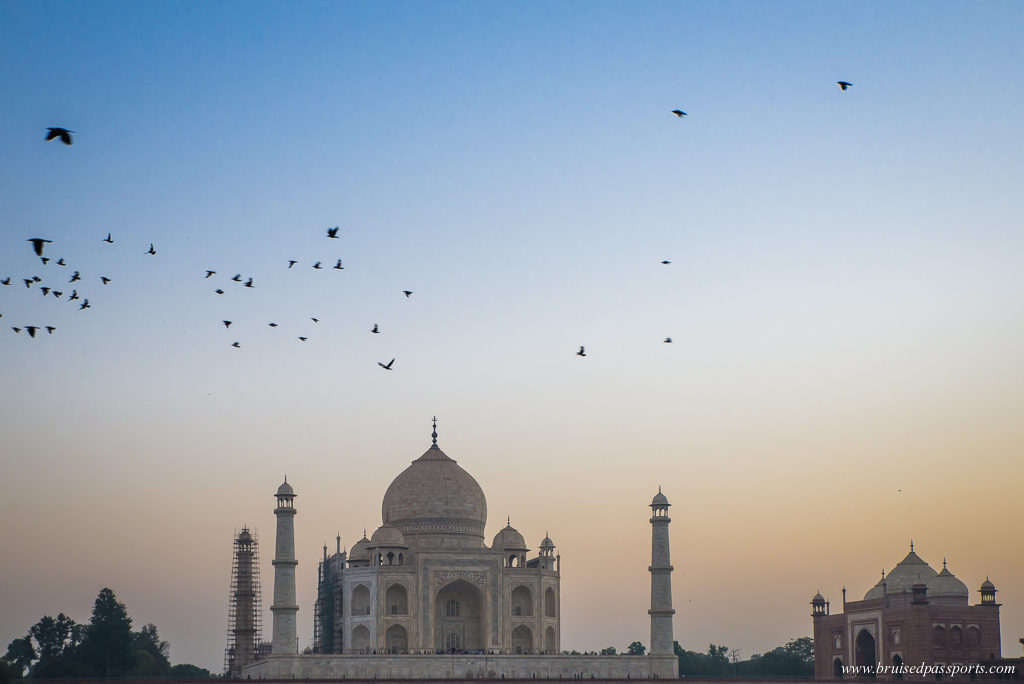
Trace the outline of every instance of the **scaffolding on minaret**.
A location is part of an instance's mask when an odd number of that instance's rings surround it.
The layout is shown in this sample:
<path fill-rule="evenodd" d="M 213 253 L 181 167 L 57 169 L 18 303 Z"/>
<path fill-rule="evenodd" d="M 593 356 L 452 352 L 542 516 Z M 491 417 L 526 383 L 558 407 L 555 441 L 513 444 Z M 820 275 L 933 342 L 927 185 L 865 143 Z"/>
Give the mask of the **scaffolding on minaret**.
<path fill-rule="evenodd" d="M 228 611 L 227 643 L 224 659 L 224 673 L 231 678 L 239 677 L 242 668 L 258 660 L 261 652 L 262 612 L 259 572 L 258 540 L 255 533 L 244 527 L 235 534 Z"/>

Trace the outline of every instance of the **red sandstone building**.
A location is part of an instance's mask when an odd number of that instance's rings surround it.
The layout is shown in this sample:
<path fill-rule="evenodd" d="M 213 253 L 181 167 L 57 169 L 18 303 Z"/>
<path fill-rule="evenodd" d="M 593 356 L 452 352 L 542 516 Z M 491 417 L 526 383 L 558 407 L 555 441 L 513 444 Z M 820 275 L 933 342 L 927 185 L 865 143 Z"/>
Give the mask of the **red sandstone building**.
<path fill-rule="evenodd" d="M 1000 638 L 999 605 L 995 600 L 996 587 L 986 578 L 980 589 L 980 604 L 969 605 L 969 589 L 947 569 L 945 561 L 941 572 L 937 572 L 916 554 L 911 543 L 911 550 L 905 558 L 858 601 L 847 601 L 845 587 L 843 591 L 843 613 L 830 614 L 830 604 L 819 592 L 812 600 L 815 670 L 816 679 L 843 678 L 843 666 L 897 666 L 987 664 L 1000 658 Z M 877 677 L 889 679 L 921 679 L 922 675 L 880 671 Z"/>

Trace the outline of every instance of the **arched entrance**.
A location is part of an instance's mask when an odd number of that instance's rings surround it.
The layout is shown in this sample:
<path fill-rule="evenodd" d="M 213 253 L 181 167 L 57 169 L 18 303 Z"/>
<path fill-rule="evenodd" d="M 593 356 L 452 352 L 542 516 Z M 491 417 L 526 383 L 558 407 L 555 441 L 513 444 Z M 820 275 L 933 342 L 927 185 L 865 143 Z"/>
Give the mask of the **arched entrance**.
<path fill-rule="evenodd" d="M 408 638 L 406 629 L 400 625 L 393 625 L 386 632 L 387 649 L 389 654 L 400 654 L 408 651 Z"/>
<path fill-rule="evenodd" d="M 533 643 L 531 630 L 526 625 L 520 625 L 512 631 L 512 647 L 513 653 L 519 655 L 532 653 Z"/>
<path fill-rule="evenodd" d="M 859 668 L 857 676 L 862 677 L 874 678 L 877 664 L 876 655 L 876 646 L 874 638 L 867 629 L 861 629 L 856 638 L 855 643 L 855 665 Z"/>
<path fill-rule="evenodd" d="M 892 659 L 893 671 L 893 679 L 900 680 L 904 679 L 902 670 L 903 660 L 900 655 L 894 655 Z"/>
<path fill-rule="evenodd" d="M 474 585 L 461 579 L 444 586 L 435 596 L 434 617 L 434 636 L 435 648 L 446 652 L 483 650 L 486 642 L 485 625 L 483 617 L 483 599 L 481 591 Z"/>
<path fill-rule="evenodd" d="M 833 665 L 833 675 L 834 679 L 843 679 L 843 664 L 841 658 L 835 658 Z"/>
<path fill-rule="evenodd" d="M 352 651 L 355 653 L 368 653 L 370 649 L 370 633 L 368 629 L 365 625 L 357 625 L 352 632 Z"/>
<path fill-rule="evenodd" d="M 556 654 L 555 633 L 553 627 L 547 627 L 545 635 L 545 651 L 547 655 Z"/>

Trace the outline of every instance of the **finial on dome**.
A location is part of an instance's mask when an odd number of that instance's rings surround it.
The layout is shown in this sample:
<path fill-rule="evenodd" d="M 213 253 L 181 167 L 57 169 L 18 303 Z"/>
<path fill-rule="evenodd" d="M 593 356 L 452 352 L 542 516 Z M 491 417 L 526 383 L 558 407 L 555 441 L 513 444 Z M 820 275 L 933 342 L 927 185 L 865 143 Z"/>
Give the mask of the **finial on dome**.
<path fill-rule="evenodd" d="M 910 545 L 910 551 L 913 552 L 914 550 L 914 543 L 912 539 L 911 538 Z"/>
<path fill-rule="evenodd" d="M 436 425 L 437 419 L 435 415 L 433 418 L 433 430 L 431 435 L 432 439 L 432 448 L 438 448 L 437 443 L 437 438 Z"/>
<path fill-rule="evenodd" d="M 507 515 L 507 525 L 510 526 L 510 515 Z"/>
<path fill-rule="evenodd" d="M 284 478 L 284 483 L 287 483 L 287 476 L 285 473 Z"/>
<path fill-rule="evenodd" d="M 945 556 L 943 559 L 943 568 L 946 569 L 947 569 L 947 560 Z"/>
<path fill-rule="evenodd" d="M 884 583 L 885 579 L 885 576 L 884 567 L 881 572 L 881 579 Z"/>

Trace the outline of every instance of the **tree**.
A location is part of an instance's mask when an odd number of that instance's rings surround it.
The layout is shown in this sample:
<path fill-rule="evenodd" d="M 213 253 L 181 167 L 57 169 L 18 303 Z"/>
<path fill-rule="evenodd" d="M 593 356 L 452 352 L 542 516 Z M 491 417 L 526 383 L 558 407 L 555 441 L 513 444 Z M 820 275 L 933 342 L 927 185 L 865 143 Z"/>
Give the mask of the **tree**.
<path fill-rule="evenodd" d="M 627 648 L 627 655 L 644 655 L 646 651 L 646 647 L 642 643 L 638 641 L 633 641 Z"/>
<path fill-rule="evenodd" d="M 171 668 L 168 657 L 169 647 L 168 642 L 160 640 L 156 626 L 151 623 L 144 626 L 141 631 L 132 633 L 132 647 L 135 652 L 135 661 L 129 674 L 136 676 L 165 676 Z"/>
<path fill-rule="evenodd" d="M 617 651 L 614 646 L 608 646 L 610 647 L 603 648 L 600 652 L 601 655 L 616 655 Z"/>
<path fill-rule="evenodd" d="M 8 646 L 5 656 L 1 659 L 8 667 L 8 669 L 13 678 L 21 678 L 31 666 L 32 662 L 37 659 L 37 654 L 31 640 L 31 636 L 13 639 Z"/>
<path fill-rule="evenodd" d="M 112 590 L 104 587 L 97 596 L 89 626 L 82 644 L 82 650 L 85 662 L 91 666 L 96 672 L 105 677 L 122 675 L 128 672 L 134 663 L 133 636 L 131 630 L 131 620 L 123 603 L 118 602 Z"/>
<path fill-rule="evenodd" d="M 209 670 L 190 664 L 179 664 L 171 667 L 169 671 L 168 676 L 172 678 L 208 678 L 212 676 Z"/>

